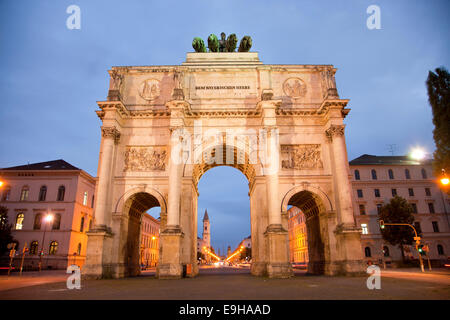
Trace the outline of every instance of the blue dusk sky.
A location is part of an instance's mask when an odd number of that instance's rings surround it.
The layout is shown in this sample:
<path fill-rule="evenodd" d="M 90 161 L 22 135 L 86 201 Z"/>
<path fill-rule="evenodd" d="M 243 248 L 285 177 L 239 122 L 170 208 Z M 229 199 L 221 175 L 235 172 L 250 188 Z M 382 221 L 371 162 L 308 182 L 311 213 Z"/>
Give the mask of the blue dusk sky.
<path fill-rule="evenodd" d="M 253 38 L 252 51 L 257 51 L 265 64 L 332 64 L 337 68 L 336 79 L 340 97 L 349 99 L 350 114 L 345 120 L 349 160 L 365 154 L 389 155 L 388 144 L 396 144 L 395 155 L 405 155 L 413 146 L 423 146 L 430 154 L 434 150 L 431 109 L 428 104 L 425 83 L 428 71 L 449 64 L 450 1 L 401 1 L 355 0 L 311 1 L 213 0 L 189 1 L 106 1 L 2 0 L 0 4 L 0 95 L 2 99 L 0 110 L 0 168 L 61 158 L 96 176 L 100 138 L 100 121 L 94 112 L 97 108 L 96 101 L 106 99 L 109 78 L 107 71 L 111 66 L 130 65 L 175 65 L 184 62 L 186 52 L 193 51 L 191 43 L 194 36 L 205 38 L 211 33 L 236 33 L 239 39 L 246 34 Z M 243 174 L 234 168 L 218 167 L 207 172 L 199 182 L 199 230 L 205 207 L 211 219 L 212 243 L 216 248 L 236 247 L 239 241 L 250 234 L 248 184 Z M 81 8 L 81 30 L 70 30 L 66 28 L 67 7 L 74 4 Z M 381 10 L 381 29 L 369 30 L 366 25 L 368 5 L 377 4 Z"/>

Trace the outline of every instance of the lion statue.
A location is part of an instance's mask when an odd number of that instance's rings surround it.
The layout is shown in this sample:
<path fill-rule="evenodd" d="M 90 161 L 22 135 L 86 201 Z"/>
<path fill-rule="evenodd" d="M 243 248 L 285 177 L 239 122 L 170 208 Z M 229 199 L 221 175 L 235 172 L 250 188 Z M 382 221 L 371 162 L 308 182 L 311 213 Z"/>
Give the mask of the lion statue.
<path fill-rule="evenodd" d="M 217 36 L 214 34 L 210 34 L 208 38 L 208 47 L 210 52 L 219 52 L 219 42 Z"/>
<path fill-rule="evenodd" d="M 248 52 L 250 49 L 252 45 L 252 40 L 250 36 L 244 36 L 241 40 L 239 47 L 238 52 Z"/>
<path fill-rule="evenodd" d="M 237 41 L 236 33 L 235 35 L 234 33 L 229 35 L 226 41 L 226 52 L 234 52 L 236 48 L 238 40 Z"/>
<path fill-rule="evenodd" d="M 195 52 L 206 52 L 206 49 L 204 41 L 199 37 L 196 37 L 193 39 L 192 46 L 194 48 Z"/>

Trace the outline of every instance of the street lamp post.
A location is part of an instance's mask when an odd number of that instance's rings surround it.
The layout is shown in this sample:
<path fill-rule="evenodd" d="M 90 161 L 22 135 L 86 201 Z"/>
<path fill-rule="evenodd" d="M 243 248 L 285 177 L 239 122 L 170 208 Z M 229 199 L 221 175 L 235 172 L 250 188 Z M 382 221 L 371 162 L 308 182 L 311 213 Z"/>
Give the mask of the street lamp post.
<path fill-rule="evenodd" d="M 44 225 L 44 231 L 43 236 L 42 243 L 39 260 L 39 272 L 41 271 L 42 267 L 42 258 L 44 251 L 44 245 L 46 229 L 46 225 Z M 43 221 L 48 223 L 52 221 L 53 220 L 53 216 L 54 215 L 48 214 L 44 217 Z"/>

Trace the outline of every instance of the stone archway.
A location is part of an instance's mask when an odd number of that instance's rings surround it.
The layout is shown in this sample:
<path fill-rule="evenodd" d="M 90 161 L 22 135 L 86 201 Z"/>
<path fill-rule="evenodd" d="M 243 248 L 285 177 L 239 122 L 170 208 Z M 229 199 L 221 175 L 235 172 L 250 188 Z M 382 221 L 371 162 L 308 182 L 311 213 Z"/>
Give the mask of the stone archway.
<path fill-rule="evenodd" d="M 178 66 L 146 66 L 114 67 L 109 71 L 111 78 L 107 101 L 100 101 L 97 113 L 102 122 L 102 134 L 95 208 L 95 226 L 89 231 L 86 263 L 82 271 L 85 276 L 97 278 L 112 276 L 119 277 L 135 273 L 133 263 L 124 261 L 123 246 L 136 231 L 139 213 L 150 204 L 134 194 L 146 192 L 155 198 L 162 207 L 159 263 L 156 274 L 161 278 L 181 278 L 184 267 L 191 270 L 190 277 L 197 274 L 196 244 L 197 184 L 203 173 L 217 165 L 230 165 L 243 172 L 249 181 L 253 256 L 252 274 L 273 277 L 289 277 L 292 273 L 289 261 L 286 209 L 288 204 L 296 204 L 310 213 L 311 229 L 320 229 L 321 235 L 314 244 L 317 260 L 315 270 L 323 270 L 327 274 L 362 272 L 362 257 L 359 231 L 354 222 L 343 122 L 349 111 L 346 107 L 348 100 L 339 98 L 334 77 L 336 69 L 329 65 L 263 65 L 256 52 L 241 53 L 188 53 L 186 62 Z M 236 135 L 240 132 L 255 132 L 256 156 L 251 144 L 243 140 L 229 138 L 230 131 Z M 203 132 L 214 130 L 221 139 L 209 139 Z M 221 163 L 210 163 L 204 154 L 215 159 L 222 159 Z M 134 261 L 133 245 L 125 254 Z M 142 207 L 134 203 L 147 203 Z"/>

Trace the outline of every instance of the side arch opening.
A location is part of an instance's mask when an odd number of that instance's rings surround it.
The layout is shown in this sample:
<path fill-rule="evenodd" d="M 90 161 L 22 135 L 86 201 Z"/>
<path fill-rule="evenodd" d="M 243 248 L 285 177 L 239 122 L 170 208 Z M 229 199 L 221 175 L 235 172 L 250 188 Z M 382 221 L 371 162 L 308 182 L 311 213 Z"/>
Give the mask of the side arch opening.
<path fill-rule="evenodd" d="M 125 228 L 126 232 L 126 238 L 125 245 L 122 247 L 125 276 L 136 276 L 142 273 L 140 271 L 149 267 L 149 261 L 151 267 L 155 266 L 158 260 L 159 246 L 159 237 L 160 219 L 155 219 L 146 212 L 154 207 L 162 207 L 156 197 L 146 192 L 139 192 L 130 196 L 124 203 L 124 212 L 128 214 L 128 222 Z"/>
<path fill-rule="evenodd" d="M 322 201 L 319 196 L 309 191 L 304 190 L 296 193 L 289 199 L 288 204 L 289 207 L 288 212 L 289 224 L 288 222 L 290 249 L 290 259 L 294 266 L 306 267 L 309 274 L 323 274 L 325 270 L 325 246 L 323 236 L 324 232 L 325 222 L 321 221 L 321 213 L 325 212 L 325 208 Z"/>

